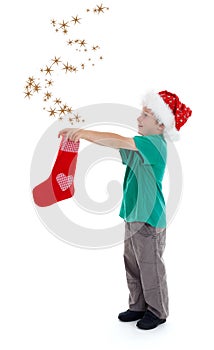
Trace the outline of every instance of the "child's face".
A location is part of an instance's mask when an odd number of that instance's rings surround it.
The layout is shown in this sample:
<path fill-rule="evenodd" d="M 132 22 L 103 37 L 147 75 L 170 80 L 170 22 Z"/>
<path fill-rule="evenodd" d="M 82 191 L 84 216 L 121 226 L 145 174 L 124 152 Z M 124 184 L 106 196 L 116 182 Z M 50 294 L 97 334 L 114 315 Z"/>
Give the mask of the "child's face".
<path fill-rule="evenodd" d="M 137 119 L 138 123 L 138 134 L 143 135 L 161 134 L 163 131 L 164 127 L 162 124 L 161 127 L 158 123 L 156 118 L 152 112 L 150 108 L 149 110 L 146 106 L 144 106 L 140 115 Z"/>

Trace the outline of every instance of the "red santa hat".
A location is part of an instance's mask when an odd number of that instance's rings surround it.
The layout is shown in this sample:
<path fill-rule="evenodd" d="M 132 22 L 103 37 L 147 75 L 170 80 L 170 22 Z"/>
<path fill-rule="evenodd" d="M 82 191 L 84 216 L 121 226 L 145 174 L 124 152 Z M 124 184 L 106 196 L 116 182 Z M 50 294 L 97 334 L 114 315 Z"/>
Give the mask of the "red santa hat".
<path fill-rule="evenodd" d="M 182 126 L 186 123 L 187 119 L 191 116 L 192 112 L 191 109 L 181 102 L 176 94 L 164 90 L 160 92 L 156 93 L 153 91 L 149 92 L 143 96 L 143 105 L 152 110 L 152 111 L 158 120 L 159 121 L 164 124 L 165 128 L 163 133 L 165 138 L 172 140 L 170 141 L 175 141 L 179 139 L 179 131 Z"/>

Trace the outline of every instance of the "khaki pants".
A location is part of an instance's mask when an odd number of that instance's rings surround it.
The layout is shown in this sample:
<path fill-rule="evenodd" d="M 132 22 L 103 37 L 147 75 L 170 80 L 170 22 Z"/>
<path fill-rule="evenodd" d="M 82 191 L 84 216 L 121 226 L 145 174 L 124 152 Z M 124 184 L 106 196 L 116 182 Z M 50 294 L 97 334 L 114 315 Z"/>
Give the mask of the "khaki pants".
<path fill-rule="evenodd" d="M 129 290 L 129 309 L 135 311 L 143 311 L 147 309 L 154 313 L 158 318 L 166 318 L 168 315 L 168 293 L 166 275 L 164 263 L 162 256 L 164 251 L 166 239 L 166 229 L 159 229 L 143 222 L 125 222 L 124 260 L 126 272 L 127 282 Z"/>

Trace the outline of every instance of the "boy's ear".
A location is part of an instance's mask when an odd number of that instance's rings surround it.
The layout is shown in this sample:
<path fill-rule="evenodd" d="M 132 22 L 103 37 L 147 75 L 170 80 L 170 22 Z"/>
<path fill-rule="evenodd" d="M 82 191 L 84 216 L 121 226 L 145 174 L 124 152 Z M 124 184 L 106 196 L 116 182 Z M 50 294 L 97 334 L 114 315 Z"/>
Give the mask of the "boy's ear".
<path fill-rule="evenodd" d="M 158 124 L 158 129 L 161 131 L 163 131 L 165 127 L 166 126 L 162 123 L 163 124 Z"/>

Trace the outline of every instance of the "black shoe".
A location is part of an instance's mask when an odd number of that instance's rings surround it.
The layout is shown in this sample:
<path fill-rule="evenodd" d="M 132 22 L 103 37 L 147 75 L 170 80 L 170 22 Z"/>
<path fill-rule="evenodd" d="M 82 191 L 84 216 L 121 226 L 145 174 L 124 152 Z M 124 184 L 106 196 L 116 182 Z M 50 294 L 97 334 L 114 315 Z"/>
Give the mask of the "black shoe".
<path fill-rule="evenodd" d="M 133 311 L 128 309 L 127 311 L 123 312 L 118 315 L 118 319 L 124 322 L 126 322 L 135 321 L 140 319 L 144 316 L 145 312 L 143 311 Z"/>
<path fill-rule="evenodd" d="M 142 319 L 141 320 L 137 322 L 136 326 L 141 329 L 147 330 L 155 328 L 159 325 L 166 322 L 166 319 L 161 319 L 159 318 L 155 315 L 149 310 L 147 310 L 144 315 Z"/>

